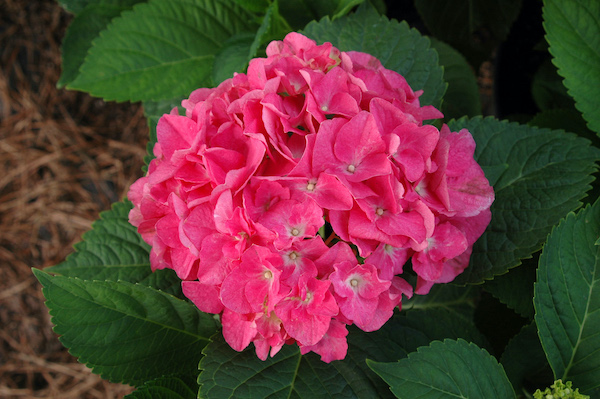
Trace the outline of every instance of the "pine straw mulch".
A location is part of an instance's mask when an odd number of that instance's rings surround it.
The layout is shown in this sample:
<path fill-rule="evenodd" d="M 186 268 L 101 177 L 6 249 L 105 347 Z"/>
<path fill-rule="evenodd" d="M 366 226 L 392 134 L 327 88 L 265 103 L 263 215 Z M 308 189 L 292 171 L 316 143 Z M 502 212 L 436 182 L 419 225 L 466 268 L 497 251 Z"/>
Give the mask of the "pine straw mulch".
<path fill-rule="evenodd" d="M 60 42 L 72 17 L 51 0 L 0 0 L 0 398 L 120 398 L 131 391 L 130 387 L 106 382 L 79 363 L 64 349 L 53 332 L 39 284 L 31 272 L 31 267 L 41 268 L 59 263 L 72 251 L 72 246 L 91 225 L 100 211 L 109 209 L 111 203 L 124 197 L 128 187 L 141 173 L 147 138 L 147 125 L 139 105 L 105 103 L 84 94 L 56 89 L 60 71 Z"/>

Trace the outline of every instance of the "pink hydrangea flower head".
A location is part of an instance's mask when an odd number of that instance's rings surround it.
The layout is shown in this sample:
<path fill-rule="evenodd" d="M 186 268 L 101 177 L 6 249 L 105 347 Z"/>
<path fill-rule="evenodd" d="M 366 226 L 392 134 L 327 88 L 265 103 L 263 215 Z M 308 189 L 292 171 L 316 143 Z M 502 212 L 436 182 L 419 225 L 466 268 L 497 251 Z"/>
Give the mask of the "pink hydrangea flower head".
<path fill-rule="evenodd" d="M 399 73 L 386 69 L 377 58 L 363 52 L 341 52 L 329 43 L 320 44 L 300 34 L 292 33 L 268 45 L 265 58 L 251 59 L 246 73 L 237 73 L 214 88 L 199 88 L 183 101 L 184 116 L 175 108 L 159 120 L 154 155 L 146 175 L 132 185 L 127 197 L 133 204 L 129 219 L 150 246 L 151 270 L 172 269 L 182 281 L 183 294 L 202 311 L 219 315 L 226 342 L 239 352 L 253 343 L 257 356 L 263 360 L 276 354 L 284 344 L 297 344 L 301 353 L 316 352 L 325 363 L 345 358 L 348 349 L 346 325 L 354 324 L 365 331 L 376 331 L 389 320 L 404 298 L 427 293 L 434 284 L 450 282 L 468 266 L 473 245 L 489 224 L 494 192 L 474 157 L 475 143 L 469 131 L 452 132 L 445 124 L 441 130 L 423 122 L 443 116 L 435 107 L 420 105 L 419 95 Z M 410 259 L 417 277 L 415 288 L 404 279 L 405 264 Z"/>

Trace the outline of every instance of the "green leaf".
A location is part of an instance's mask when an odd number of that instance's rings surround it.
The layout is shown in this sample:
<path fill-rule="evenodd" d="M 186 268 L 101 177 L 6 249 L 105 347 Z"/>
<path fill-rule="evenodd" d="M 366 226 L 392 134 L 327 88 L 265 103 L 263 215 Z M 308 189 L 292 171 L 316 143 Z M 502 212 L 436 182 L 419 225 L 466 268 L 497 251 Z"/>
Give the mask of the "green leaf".
<path fill-rule="evenodd" d="M 128 214 L 133 205 L 128 201 L 113 204 L 112 210 L 100 213 L 100 219 L 93 223 L 92 229 L 83 235 L 83 241 L 75 245 L 75 252 L 69 255 L 65 261 L 58 265 L 45 269 L 48 272 L 68 277 L 76 277 L 86 280 L 107 280 L 116 281 L 121 280 L 133 283 L 138 283 L 176 295 L 181 296 L 181 290 L 180 281 L 172 270 L 158 270 L 153 273 L 150 267 L 149 257 L 150 247 L 143 241 L 136 228 L 129 223 Z"/>
<path fill-rule="evenodd" d="M 214 337 L 204 351 L 205 356 L 200 365 L 203 370 L 199 377 L 200 397 L 205 398 L 282 397 L 317 398 L 321 397 L 380 398 L 391 397 L 388 388 L 367 366 L 364 360 L 368 358 L 384 362 L 391 362 L 405 357 L 420 346 L 427 345 L 435 339 L 463 337 L 486 346 L 486 340 L 471 322 L 465 322 L 444 309 L 434 309 L 426 311 L 412 311 L 395 316 L 378 331 L 366 333 L 352 326 L 348 330 L 348 354 L 344 360 L 324 363 L 314 354 L 301 355 L 297 345 L 285 345 L 274 358 L 269 358 L 264 362 L 257 358 L 253 346 L 240 353 L 230 348 L 220 335 Z"/>
<path fill-rule="evenodd" d="M 443 79 L 443 69 L 439 66 L 437 52 L 430 47 L 429 39 L 420 35 L 415 29 L 410 29 L 406 22 L 399 23 L 395 20 L 389 20 L 385 16 L 381 16 L 370 6 L 363 5 L 354 14 L 336 20 L 332 22 L 329 18 L 325 18 L 318 22 L 311 22 L 302 32 L 319 43 L 330 42 L 342 51 L 359 51 L 368 53 L 378 58 L 386 68 L 391 69 L 401 74 L 407 81 L 413 90 L 425 90 L 420 99 L 421 105 L 433 105 L 439 108 L 446 88 L 446 84 Z"/>
<path fill-rule="evenodd" d="M 353 6 L 364 2 L 364 0 L 330 0 L 326 1 L 320 0 L 279 0 L 279 6 L 281 14 L 288 22 L 294 30 L 302 29 L 305 25 L 314 20 L 318 20 L 326 16 L 333 17 L 338 17 L 349 11 Z"/>
<path fill-rule="evenodd" d="M 135 5 L 143 0 L 100 0 L 102 1 L 88 4 L 76 17 L 70 24 L 64 37 L 62 43 L 61 51 L 62 55 L 62 72 L 57 85 L 60 88 L 73 81 L 79 75 L 79 69 L 84 62 L 85 57 L 92 45 L 92 41 L 97 38 L 100 32 L 105 29 L 111 20 L 119 15 L 124 11 L 131 9 Z"/>
<path fill-rule="evenodd" d="M 334 20 L 343 16 L 349 13 L 351 9 L 363 3 L 366 0 L 340 0 L 336 9 L 334 10 L 332 16 L 331 14 L 331 19 Z"/>
<path fill-rule="evenodd" d="M 88 5 L 100 2 L 101 0 L 58 0 L 58 2 L 63 8 L 72 13 L 76 15 L 80 13 Z"/>
<path fill-rule="evenodd" d="M 458 318 L 469 321 L 472 320 L 475 307 L 475 300 L 480 295 L 480 291 L 478 287 L 472 286 L 463 287 L 449 284 L 435 284 L 427 295 L 413 295 L 412 299 L 402 301 L 402 311 L 416 309 L 417 310 L 445 309 L 452 313 Z"/>
<path fill-rule="evenodd" d="M 213 83 L 217 84 L 229 78 L 233 77 L 233 72 L 245 72 L 250 60 L 256 56 L 260 47 L 269 41 L 282 39 L 291 29 L 287 23 L 280 15 L 278 9 L 278 2 L 276 0 L 267 7 L 261 24 L 255 33 L 246 33 L 237 35 L 232 37 L 224 43 L 223 47 L 215 58 L 212 77 Z"/>
<path fill-rule="evenodd" d="M 415 0 L 415 5 L 425 24 L 433 36 L 446 42 L 466 56 L 473 66 L 478 67 L 481 62 L 489 58 L 493 49 L 507 37 L 511 26 L 518 16 L 521 6 L 521 0 Z"/>
<path fill-rule="evenodd" d="M 208 399 L 241 398 L 287 398 L 291 397 L 306 398 L 331 398 L 340 397 L 357 398 L 357 393 L 350 383 L 355 383 L 362 393 L 362 397 L 378 398 L 377 393 L 364 377 L 355 373 L 350 380 L 346 380 L 333 363 L 328 364 L 321 361 L 318 356 L 312 353 L 302 356 L 297 345 L 285 345 L 276 356 L 262 361 L 256 357 L 253 348 L 248 348 L 242 352 L 237 352 L 230 348 L 221 336 L 217 336 L 206 348 L 200 366 L 202 370 L 198 381 L 200 388 L 199 397 Z"/>
<path fill-rule="evenodd" d="M 586 394 L 600 394 L 600 351 L 600 247 L 594 245 L 600 236 L 600 200 L 593 205 L 588 206 L 576 214 L 570 213 L 550 235 L 542 253 L 538 270 L 534 301 L 536 313 L 535 319 L 538 325 L 540 338 L 556 379 L 570 380 Z"/>
<path fill-rule="evenodd" d="M 404 343 L 404 348 L 408 353 L 413 352 L 420 346 L 427 345 L 435 340 L 442 340 L 447 338 L 454 339 L 460 338 L 486 349 L 490 349 L 490 345 L 486 338 L 476 327 L 472 319 L 468 320 L 457 317 L 454 311 L 442 308 L 432 308 L 425 310 L 412 310 L 404 313 L 404 318 L 400 317 L 398 319 L 402 329 L 412 329 L 420 332 L 427 337 L 427 342 L 416 345 L 414 342 L 408 341 Z"/>
<path fill-rule="evenodd" d="M 585 121 L 577 110 L 573 109 L 553 109 L 540 112 L 533 117 L 527 124 L 541 128 L 560 129 L 570 132 L 576 133 L 581 136 L 586 138 L 590 141 L 600 143 L 600 141 L 596 135 L 587 128 Z"/>
<path fill-rule="evenodd" d="M 533 320 L 531 323 L 526 326 L 515 336 L 510 340 L 501 357 L 500 362 L 503 366 L 506 372 L 507 376 L 511 382 L 515 391 L 519 392 L 523 386 L 524 382 L 533 380 L 531 385 L 536 386 L 540 385 L 533 383 L 539 379 L 544 380 L 550 370 L 547 360 L 539 339 L 537 327 Z M 550 378 L 553 378 L 550 372 Z"/>
<path fill-rule="evenodd" d="M 195 376 L 170 376 L 168 377 L 162 377 L 148 381 L 145 383 L 135 391 L 125 397 L 125 399 L 196 399 L 197 395 L 197 385 Z"/>
<path fill-rule="evenodd" d="M 483 236 L 475 243 L 470 266 L 455 280 L 458 284 L 479 283 L 494 276 L 503 274 L 540 249 L 551 229 L 569 212 L 578 208 L 593 178 L 591 174 L 596 170 L 595 161 L 600 158 L 600 150 L 590 146 L 589 141 L 572 134 L 561 131 L 537 128 L 493 119 L 477 117 L 472 119 L 463 118 L 449 123 L 450 130 L 457 131 L 465 127 L 472 133 L 477 145 L 474 157 L 482 167 L 495 191 L 495 202 L 491 205 L 492 220 Z"/>
<path fill-rule="evenodd" d="M 510 339 L 514 337 L 530 320 L 523 318 L 511 309 L 487 292 L 483 291 L 478 299 L 477 306 L 474 316 L 474 323 L 485 336 L 490 343 L 492 350 L 489 352 L 495 355 L 503 352 Z"/>
<path fill-rule="evenodd" d="M 489 347 L 487 340 L 476 327 L 472 319 L 468 320 L 460 318 L 451 310 L 440 308 L 428 308 L 430 309 L 403 311 L 391 318 L 379 331 L 371 333 L 365 333 L 357 329 L 353 330 L 348 339 L 350 347 L 349 356 L 354 358 L 358 364 L 362 364 L 367 357 L 373 360 L 388 362 L 404 358 L 419 347 L 429 345 L 433 340 L 454 339 L 462 338 L 485 348 Z M 359 353 L 363 357 L 357 357 Z"/>
<path fill-rule="evenodd" d="M 147 118 L 151 118 L 156 117 L 156 119 L 160 118 L 163 114 L 169 114 L 173 108 L 178 108 L 179 114 L 183 114 L 184 109 L 181 105 L 182 100 L 188 97 L 187 95 L 185 96 L 180 96 L 170 99 L 158 101 L 144 101 L 143 104 L 144 110 L 144 114 Z"/>
<path fill-rule="evenodd" d="M 428 346 L 419 348 L 417 352 L 409 354 L 408 358 L 400 360 L 396 363 L 384 363 L 368 360 L 368 365 L 389 384 L 392 391 L 398 398 L 496 398 L 517 398 L 501 365 L 486 351 L 463 340 L 454 340 L 435 341 Z"/>
<path fill-rule="evenodd" d="M 484 289 L 490 293 L 501 302 L 525 318 L 532 319 L 534 314 L 533 299 L 533 290 L 537 263 L 530 259 L 526 259 L 520 266 L 510 270 L 507 274 L 497 276 L 492 280 L 485 281 Z"/>
<path fill-rule="evenodd" d="M 559 74 L 565 78 L 564 84 L 568 89 L 569 94 L 575 99 L 577 109 L 582 112 L 591 130 L 600 135 L 600 3 L 596 0 L 576 0 L 572 1 L 556 0 L 545 0 L 543 9 L 544 27 L 547 33 L 546 38 L 550 46 L 549 50 L 553 57 L 553 62 L 558 68 Z"/>
<path fill-rule="evenodd" d="M 211 316 L 202 313 L 192 304 L 150 287 L 123 282 L 81 280 L 77 278 L 54 276 L 34 268 L 34 273 L 42 285 L 46 303 L 52 317 L 52 322 L 62 344 L 75 356 L 95 373 L 110 381 L 136 385 L 168 373 L 191 374 L 195 373 L 202 349 L 216 329 L 216 322 Z"/>
<path fill-rule="evenodd" d="M 247 62 L 256 56 L 258 52 L 259 47 L 263 42 L 263 40 L 274 24 L 274 20 L 280 17 L 278 9 L 278 1 L 275 1 L 267 8 L 261 24 L 255 34 L 248 53 L 247 58 Z"/>
<path fill-rule="evenodd" d="M 233 0 L 233 1 L 246 9 L 252 12 L 259 13 L 264 12 L 269 6 L 270 0 Z"/>
<path fill-rule="evenodd" d="M 278 1 L 274 1 L 266 11 L 262 22 L 259 28 L 256 32 L 254 40 L 250 49 L 248 59 L 256 57 L 261 46 L 273 40 L 281 40 L 288 33 L 292 30 L 285 19 L 279 13 Z"/>
<path fill-rule="evenodd" d="M 385 0 L 368 0 L 368 1 L 372 7 L 373 6 L 378 13 L 382 15 L 387 14 L 388 8 Z"/>
<path fill-rule="evenodd" d="M 532 96 L 537 107 L 541 110 L 546 110 L 558 108 L 574 108 L 574 100 L 568 95 L 567 90 L 563 84 L 562 79 L 557 73 L 556 67 L 552 64 L 550 60 L 545 60 L 540 66 L 534 75 L 532 83 Z"/>
<path fill-rule="evenodd" d="M 390 320 L 378 331 L 371 333 L 365 333 L 357 329 L 351 329 L 348 337 L 349 349 L 347 357 L 342 363 L 356 365 L 377 389 L 378 393 L 389 392 L 388 388 L 369 368 L 365 362 L 366 358 L 382 362 L 392 362 L 407 357 L 409 353 L 416 351 L 421 346 L 425 346 L 436 340 L 441 340 L 446 338 L 455 339 L 462 338 L 479 346 L 488 348 L 489 344 L 487 340 L 474 325 L 472 319 L 468 320 L 457 317 L 453 311 L 441 308 L 431 308 L 426 310 L 415 310 L 401 313 Z"/>
<path fill-rule="evenodd" d="M 246 33 L 234 36 L 228 39 L 215 57 L 212 70 L 212 82 L 217 85 L 224 80 L 232 78 L 235 72 L 244 72 L 249 62 L 249 56 L 256 35 Z"/>
<path fill-rule="evenodd" d="M 256 30 L 250 13 L 227 0 L 174 0 L 168 1 L 152 0 L 147 3 L 138 5 L 114 20 L 93 44 L 77 78 L 67 88 L 85 91 L 108 100 L 124 101 L 153 100 L 162 100 L 188 95 L 192 90 L 209 84 L 214 59 L 226 40 L 242 32 Z"/>
<path fill-rule="evenodd" d="M 476 78 L 472 68 L 460 53 L 444 42 L 430 38 L 432 47 L 436 50 L 439 56 L 439 63 L 444 67 L 444 79 L 448 84 L 441 110 L 444 114 L 445 120 L 466 116 L 473 117 L 481 114 L 481 106 L 479 90 Z"/>

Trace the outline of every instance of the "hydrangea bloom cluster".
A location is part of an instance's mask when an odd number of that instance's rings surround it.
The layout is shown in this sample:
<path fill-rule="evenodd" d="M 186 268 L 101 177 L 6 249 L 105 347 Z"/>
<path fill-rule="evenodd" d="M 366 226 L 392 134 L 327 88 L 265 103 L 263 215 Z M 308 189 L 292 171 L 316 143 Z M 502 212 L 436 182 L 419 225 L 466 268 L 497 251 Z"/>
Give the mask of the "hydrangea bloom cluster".
<path fill-rule="evenodd" d="M 440 130 L 422 121 L 443 116 L 433 106 L 420 106 L 418 96 L 400 74 L 384 68 L 374 56 L 358 52 L 341 52 L 328 43 L 321 45 L 297 33 L 291 33 L 282 41 L 269 43 L 267 57 L 251 60 L 247 74 L 237 74 L 215 88 L 196 89 L 184 103 L 184 117 L 175 110 L 161 118 L 157 127 L 158 140 L 147 175 L 133 185 L 128 195 L 134 206 L 129 217 L 151 248 L 152 269 L 172 268 L 182 280 L 183 293 L 202 311 L 220 315 L 225 339 L 236 350 L 242 350 L 252 342 L 261 360 L 277 353 L 284 344 L 297 343 L 303 353 L 314 351 L 326 362 L 344 358 L 347 350 L 347 325 L 354 324 L 365 331 L 377 331 L 391 316 L 403 297 L 412 296 L 413 288 L 402 276 L 404 264 L 411 257 L 418 295 L 427 293 L 434 284 L 452 281 L 468 264 L 472 246 L 489 223 L 493 191 L 473 156 L 475 144 L 469 131 L 451 132 L 446 125 Z"/>

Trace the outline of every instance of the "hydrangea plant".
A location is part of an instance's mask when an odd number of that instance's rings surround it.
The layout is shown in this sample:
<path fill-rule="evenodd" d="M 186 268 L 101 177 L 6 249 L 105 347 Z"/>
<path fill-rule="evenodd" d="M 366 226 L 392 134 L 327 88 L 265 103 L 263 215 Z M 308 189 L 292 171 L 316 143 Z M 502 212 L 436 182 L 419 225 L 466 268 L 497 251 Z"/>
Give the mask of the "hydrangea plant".
<path fill-rule="evenodd" d="M 591 0 L 572 2 L 547 0 L 544 4 L 545 27 L 552 57 L 588 127 L 578 133 L 480 117 L 477 87 L 468 62 L 477 64 L 489 48 L 470 48 L 461 29 L 438 21 L 471 18 L 469 26 L 487 26 L 495 46 L 505 38 L 521 2 L 474 1 L 468 13 L 452 1 L 415 1 L 415 6 L 431 32 L 464 52 L 386 17 L 382 1 L 343 0 L 294 2 L 229 0 L 64 0 L 65 7 L 76 15 L 63 42 L 63 73 L 59 84 L 110 100 L 142 101 L 151 127 L 147 168 L 123 200 L 104 213 L 67 261 L 43 271 L 35 269 L 61 342 L 81 361 L 108 380 L 137 386 L 131 398 L 316 397 L 514 397 L 528 395 L 560 378 L 571 380 L 585 395 L 600 396 L 599 360 L 588 354 L 600 351 L 598 277 L 600 230 L 600 207 L 594 190 L 577 214 L 594 178 L 600 151 L 588 139 L 597 140 L 600 64 L 598 43 L 600 4 Z M 585 69 L 570 49 L 575 48 L 587 55 Z M 542 113 L 536 124 L 550 126 L 551 118 Z M 496 334 L 505 325 L 514 326 L 511 335 Z M 583 27 L 574 34 L 564 26 Z"/>
<path fill-rule="evenodd" d="M 489 224 L 494 193 L 473 155 L 476 144 L 467 129 L 452 133 L 446 124 L 440 130 L 422 121 L 444 116 L 432 106 L 421 107 L 417 95 L 401 75 L 382 66 L 378 59 L 364 52 L 341 52 L 328 42 L 320 45 L 298 33 L 290 33 L 281 41 L 272 41 L 266 48 L 267 58 L 251 59 L 247 74 L 237 74 L 213 89 L 198 88 L 182 103 L 186 115 L 179 115 L 177 108 L 158 121 L 154 156 L 147 175 L 133 184 L 128 196 L 134 206 L 128 218 L 151 248 L 150 259 L 152 269 L 173 269 L 182 281 L 183 293 L 203 312 L 219 314 L 225 340 L 239 352 L 252 341 L 261 360 L 276 354 L 285 343 L 297 342 L 302 353 L 317 351 L 324 361 L 341 360 L 347 355 L 346 325 L 355 325 L 364 331 L 377 331 L 391 316 L 403 297 L 412 297 L 413 287 L 402 277 L 404 265 L 410 257 L 416 278 L 416 294 L 427 294 L 434 283 L 449 283 L 467 267 L 473 245 Z"/>

